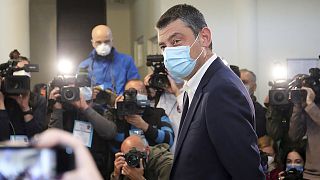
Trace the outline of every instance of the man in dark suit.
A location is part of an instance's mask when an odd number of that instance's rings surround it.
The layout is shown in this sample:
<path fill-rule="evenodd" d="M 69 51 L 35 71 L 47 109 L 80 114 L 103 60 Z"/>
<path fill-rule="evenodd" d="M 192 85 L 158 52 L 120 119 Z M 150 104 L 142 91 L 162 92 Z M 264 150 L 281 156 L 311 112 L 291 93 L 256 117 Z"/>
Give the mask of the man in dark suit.
<path fill-rule="evenodd" d="M 255 110 L 255 115 L 256 129 L 256 133 L 258 137 L 259 138 L 263 136 L 267 135 L 266 130 L 266 115 L 267 109 L 260 104 L 257 100 L 256 95 L 255 97 L 254 93 L 256 90 L 257 85 L 256 82 L 256 77 L 255 73 L 247 69 L 241 69 L 240 72 L 240 77 L 243 83 L 248 91 L 253 103 Z"/>
<path fill-rule="evenodd" d="M 254 108 L 249 95 L 246 89 L 239 78 L 234 74 L 230 68 L 226 66 L 216 54 L 212 52 L 211 32 L 207 25 L 201 12 L 192 6 L 184 4 L 180 4 L 172 7 L 162 15 L 156 25 L 158 33 L 158 37 L 159 45 L 163 52 L 165 66 L 172 76 L 182 78 L 187 81 L 184 86 L 185 91 L 183 111 L 180 125 L 173 166 L 170 178 L 173 180 L 194 180 L 198 179 L 223 180 L 233 179 L 246 180 L 258 180 L 265 179 L 260 163 L 260 158 L 257 146 L 257 137 L 254 131 L 255 124 L 254 115 Z"/>

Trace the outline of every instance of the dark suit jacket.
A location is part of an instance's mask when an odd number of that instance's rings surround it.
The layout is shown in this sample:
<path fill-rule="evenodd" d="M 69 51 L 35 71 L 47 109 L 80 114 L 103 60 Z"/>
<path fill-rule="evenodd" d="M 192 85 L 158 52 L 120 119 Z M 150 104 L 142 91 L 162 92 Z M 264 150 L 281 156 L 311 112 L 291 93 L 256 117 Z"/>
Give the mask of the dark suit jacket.
<path fill-rule="evenodd" d="M 260 180 L 265 179 L 260 163 L 260 158 L 257 146 L 257 137 L 254 130 L 254 108 L 249 95 L 241 81 L 218 57 L 210 66 L 201 80 L 184 120 L 177 142 L 173 166 L 171 173 L 170 179 L 175 180 L 227 180 L 231 179 L 240 180 Z"/>

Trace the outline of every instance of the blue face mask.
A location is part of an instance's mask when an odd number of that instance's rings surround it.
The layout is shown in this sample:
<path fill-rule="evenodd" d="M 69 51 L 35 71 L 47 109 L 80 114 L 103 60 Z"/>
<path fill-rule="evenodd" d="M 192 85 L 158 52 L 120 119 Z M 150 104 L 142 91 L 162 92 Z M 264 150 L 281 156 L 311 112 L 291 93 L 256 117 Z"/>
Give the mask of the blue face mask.
<path fill-rule="evenodd" d="M 302 164 L 286 164 L 286 171 L 287 171 L 291 169 L 295 169 L 300 172 L 303 172 L 304 169 Z"/>
<path fill-rule="evenodd" d="M 199 33 L 197 37 L 191 46 L 187 46 L 167 47 L 165 48 L 163 53 L 164 59 L 164 63 L 166 68 L 170 73 L 173 77 L 182 79 L 190 75 L 196 64 L 196 60 L 199 58 L 202 53 L 204 49 L 203 48 L 201 52 L 195 60 L 193 60 L 190 56 L 190 50 L 194 43 L 198 40 Z"/>

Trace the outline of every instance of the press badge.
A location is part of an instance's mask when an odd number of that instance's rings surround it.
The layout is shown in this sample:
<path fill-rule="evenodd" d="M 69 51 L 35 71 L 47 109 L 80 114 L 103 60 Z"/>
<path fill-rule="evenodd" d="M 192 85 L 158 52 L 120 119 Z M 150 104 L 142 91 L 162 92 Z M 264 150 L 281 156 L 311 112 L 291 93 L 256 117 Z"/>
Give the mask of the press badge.
<path fill-rule="evenodd" d="M 28 143 L 29 141 L 28 137 L 25 135 L 10 135 L 10 141 L 21 142 Z"/>
<path fill-rule="evenodd" d="M 74 121 L 73 136 L 81 140 L 85 146 L 90 147 L 91 147 L 92 144 L 93 130 L 92 124 L 89 122 L 82 121 L 76 120 Z"/>

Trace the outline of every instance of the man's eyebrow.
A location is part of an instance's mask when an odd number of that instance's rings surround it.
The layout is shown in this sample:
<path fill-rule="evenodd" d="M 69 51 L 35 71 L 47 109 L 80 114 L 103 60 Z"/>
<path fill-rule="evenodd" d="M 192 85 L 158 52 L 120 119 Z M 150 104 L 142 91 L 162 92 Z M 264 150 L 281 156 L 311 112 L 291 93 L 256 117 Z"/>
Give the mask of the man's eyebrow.
<path fill-rule="evenodd" d="M 176 36 L 182 34 L 180 33 L 176 32 L 174 33 L 171 35 L 170 35 L 168 39 L 169 41 Z M 166 44 L 163 42 L 159 42 L 158 46 L 159 45 L 160 46 Z"/>

